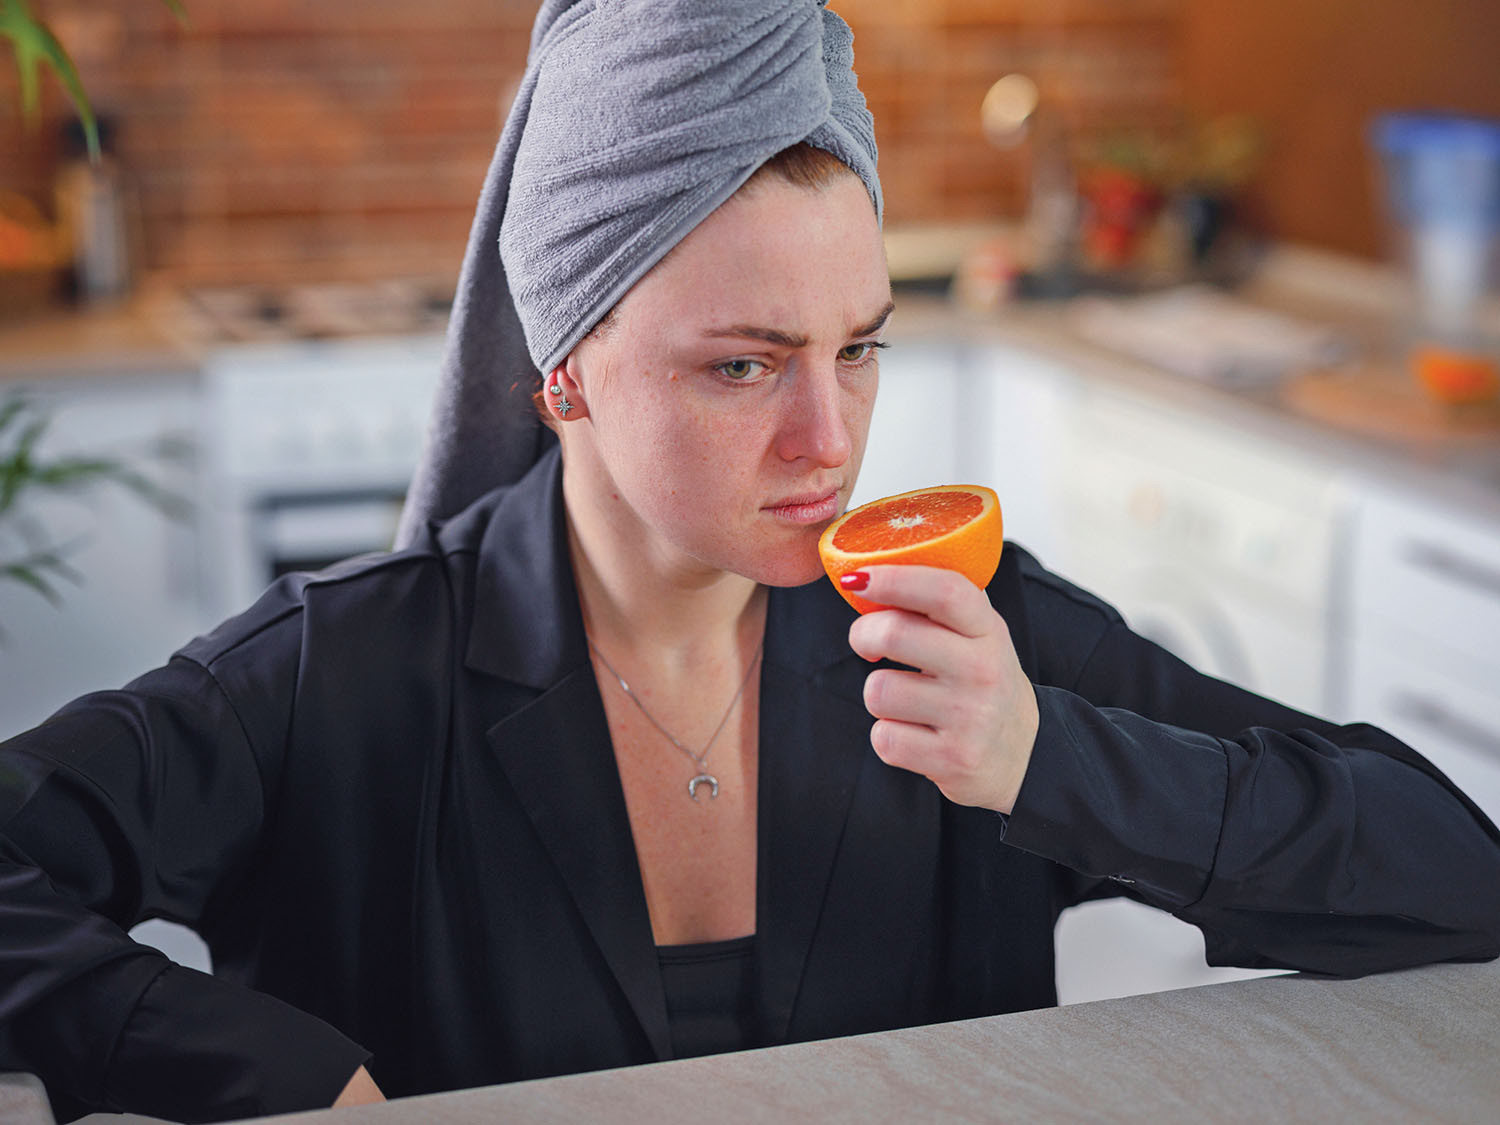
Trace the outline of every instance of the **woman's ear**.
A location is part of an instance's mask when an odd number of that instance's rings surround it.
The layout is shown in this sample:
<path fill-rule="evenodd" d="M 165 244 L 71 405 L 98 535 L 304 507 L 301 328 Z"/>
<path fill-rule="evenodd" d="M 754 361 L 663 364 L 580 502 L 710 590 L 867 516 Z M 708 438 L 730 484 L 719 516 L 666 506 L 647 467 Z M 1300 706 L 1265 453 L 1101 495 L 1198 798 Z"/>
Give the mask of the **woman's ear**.
<path fill-rule="evenodd" d="M 548 411 L 557 422 L 575 421 L 588 415 L 584 405 L 580 386 L 571 372 L 572 361 L 571 356 L 555 367 L 543 380 L 543 400 Z"/>

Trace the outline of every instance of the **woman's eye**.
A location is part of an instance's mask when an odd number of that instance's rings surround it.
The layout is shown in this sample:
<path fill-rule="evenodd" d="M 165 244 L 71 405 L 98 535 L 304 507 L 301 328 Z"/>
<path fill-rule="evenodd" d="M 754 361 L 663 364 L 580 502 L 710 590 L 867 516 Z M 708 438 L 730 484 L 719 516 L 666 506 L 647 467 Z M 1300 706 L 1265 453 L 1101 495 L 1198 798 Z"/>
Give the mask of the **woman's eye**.
<path fill-rule="evenodd" d="M 740 382 L 747 381 L 755 376 L 764 365 L 758 361 L 747 359 L 735 359 L 716 365 L 716 370 L 732 381 Z"/>
<path fill-rule="evenodd" d="M 885 342 L 871 341 L 847 345 L 838 352 L 839 360 L 846 364 L 858 366 L 874 358 L 877 351 L 888 346 Z"/>

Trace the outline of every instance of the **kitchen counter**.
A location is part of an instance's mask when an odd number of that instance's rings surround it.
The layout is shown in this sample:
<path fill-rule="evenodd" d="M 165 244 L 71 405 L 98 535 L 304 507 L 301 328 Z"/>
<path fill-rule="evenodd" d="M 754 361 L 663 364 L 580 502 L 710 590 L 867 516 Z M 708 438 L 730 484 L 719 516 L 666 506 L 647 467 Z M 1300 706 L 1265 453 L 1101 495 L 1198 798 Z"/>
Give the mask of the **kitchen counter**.
<path fill-rule="evenodd" d="M 997 1119 L 1263 1122 L 1268 1120 L 1469 1122 L 1493 1119 L 1500 1102 L 1500 1070 L 1493 1065 L 1493 1044 L 1500 1036 L 1500 965 L 1451 963 L 1345 981 L 1299 976 L 1272 977 L 868 1035 L 399 1100 L 386 1105 L 269 1118 L 285 1125 L 605 1120 L 698 1125 L 710 1103 L 715 1117 L 729 1122 L 822 1121 L 972 1121 Z M 7 1117 L 23 1125 L 48 1125 L 31 1089 L 30 1115 Z M 129 1125 L 149 1118 L 95 1118 Z M 18 1106 L 26 1090 L 15 1077 Z"/>
<path fill-rule="evenodd" d="M 176 336 L 163 312 L 168 296 L 164 290 L 149 288 L 140 295 L 124 302 L 91 308 L 60 308 L 18 321 L 0 322 L 0 382 L 40 383 L 56 378 L 129 376 L 187 373 L 198 368 L 198 352 Z"/>

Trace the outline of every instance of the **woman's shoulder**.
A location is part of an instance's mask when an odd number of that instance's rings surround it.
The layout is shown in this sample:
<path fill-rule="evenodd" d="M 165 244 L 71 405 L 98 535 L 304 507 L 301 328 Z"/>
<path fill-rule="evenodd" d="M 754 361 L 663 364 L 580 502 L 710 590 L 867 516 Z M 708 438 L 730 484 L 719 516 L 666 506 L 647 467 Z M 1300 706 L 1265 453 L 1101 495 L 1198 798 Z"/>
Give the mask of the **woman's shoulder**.
<path fill-rule="evenodd" d="M 476 573 L 496 551 L 496 538 L 507 541 L 512 550 L 525 550 L 524 539 L 536 533 L 516 507 L 529 508 L 537 484 L 524 481 L 492 490 L 449 519 L 423 524 L 403 548 L 351 557 L 315 571 L 289 573 L 276 578 L 253 604 L 182 647 L 177 655 L 207 666 L 250 659 L 271 662 L 298 659 L 311 649 L 347 661 L 376 658 L 388 650 L 451 637 L 466 625 L 475 601 Z"/>
<path fill-rule="evenodd" d="M 207 666 L 243 659 L 269 660 L 280 654 L 290 658 L 310 646 L 353 660 L 361 643 L 407 643 L 417 633 L 430 633 L 454 614 L 456 597 L 463 588 L 463 552 L 445 552 L 436 545 L 423 543 L 402 550 L 353 556 L 316 571 L 289 573 L 276 578 L 251 605 L 182 647 L 177 655 Z"/>

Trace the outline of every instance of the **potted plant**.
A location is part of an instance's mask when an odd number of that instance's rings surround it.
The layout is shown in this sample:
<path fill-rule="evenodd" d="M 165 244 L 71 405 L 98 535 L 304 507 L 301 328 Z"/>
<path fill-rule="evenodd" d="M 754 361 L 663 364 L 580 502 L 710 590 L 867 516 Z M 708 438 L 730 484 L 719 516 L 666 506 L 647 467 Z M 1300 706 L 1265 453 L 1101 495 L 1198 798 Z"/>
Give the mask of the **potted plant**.
<path fill-rule="evenodd" d="M 76 493 L 103 482 L 115 482 L 174 518 L 186 518 L 188 505 L 183 499 L 165 491 L 138 470 L 117 458 L 76 456 L 45 459 L 37 449 L 50 421 L 23 390 L 11 390 L 0 396 L 0 579 L 21 583 L 54 603 L 60 600 L 59 582 L 79 580 L 66 558 L 76 542 L 55 542 L 25 504 L 37 493 Z M 40 111 L 39 70 L 43 64 L 51 68 L 72 101 L 83 127 L 91 159 L 99 159 L 98 123 L 80 77 L 68 53 L 45 22 L 32 11 L 27 0 L 0 0 L 0 38 L 8 39 L 14 51 L 22 111 L 33 122 Z M 161 0 L 184 23 L 187 14 L 180 0 Z M 164 446 L 154 452 L 167 457 L 182 455 L 182 450 Z M 20 234 L 36 233 L 17 220 L 12 226 Z"/>

